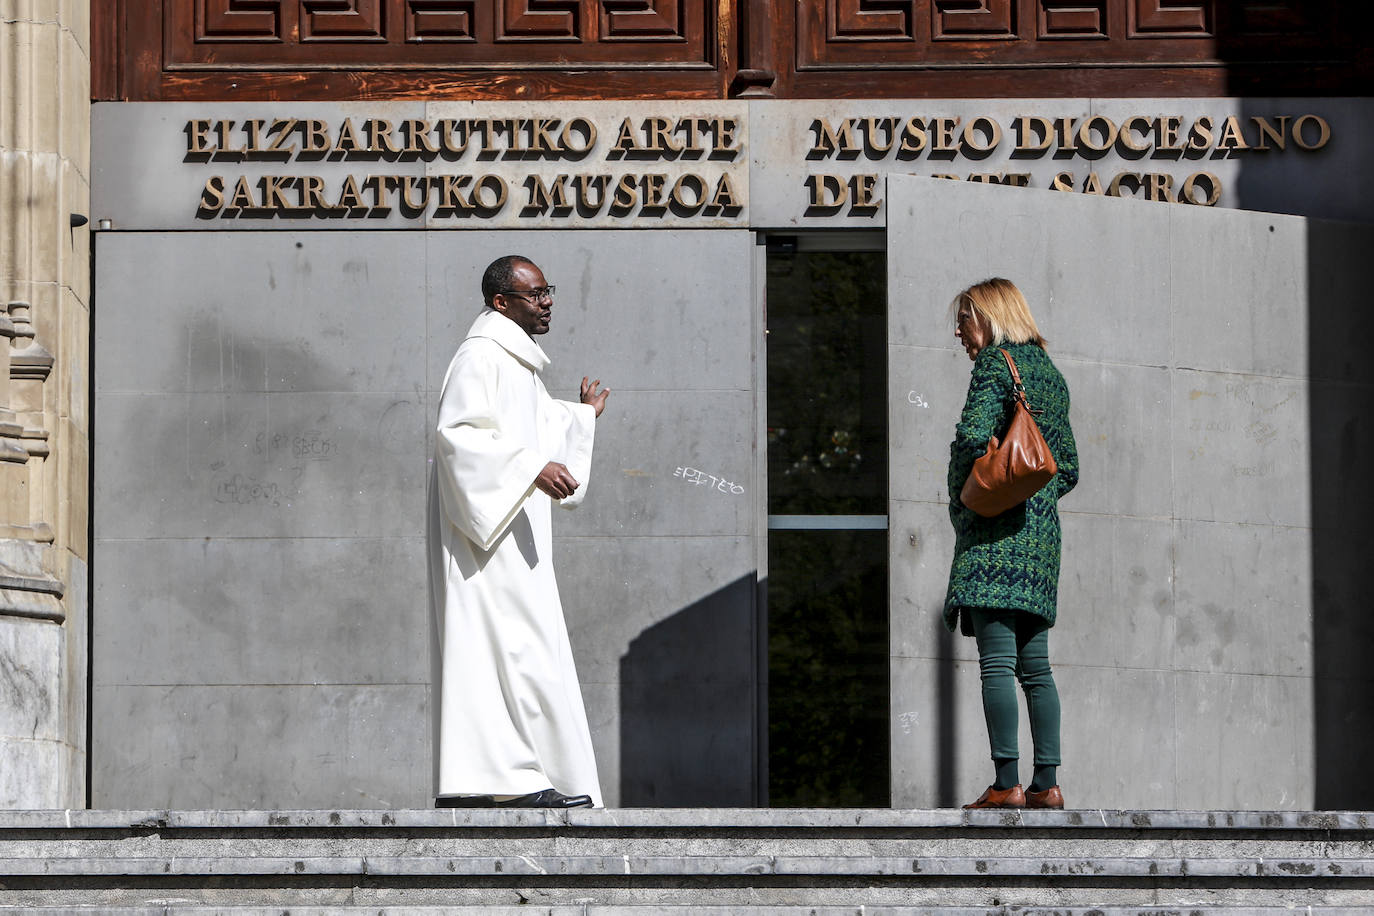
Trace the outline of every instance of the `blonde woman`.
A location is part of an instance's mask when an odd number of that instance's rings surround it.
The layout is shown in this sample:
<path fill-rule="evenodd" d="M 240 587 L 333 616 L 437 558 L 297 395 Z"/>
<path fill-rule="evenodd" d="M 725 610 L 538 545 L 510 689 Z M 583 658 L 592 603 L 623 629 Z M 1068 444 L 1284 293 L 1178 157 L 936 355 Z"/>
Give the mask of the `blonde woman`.
<path fill-rule="evenodd" d="M 974 364 L 965 403 L 953 440 L 948 475 L 951 520 L 956 533 L 956 544 L 944 610 L 944 623 L 952 630 L 963 620 L 962 630 L 976 636 L 979 653 L 983 704 L 994 768 L 994 782 L 969 808 L 1062 808 L 1064 804 L 1056 773 L 1060 762 L 1060 704 L 1049 661 L 1047 636 L 1056 619 L 1061 537 L 1056 502 L 1078 483 L 1078 458 L 1069 420 L 1069 393 L 1063 378 L 1051 360 L 1022 292 L 1009 280 L 994 278 L 969 287 L 955 298 L 956 334 Z M 1029 500 L 992 519 L 979 516 L 961 503 L 959 495 L 975 459 L 983 454 L 990 437 L 1004 435 L 1010 416 L 1014 380 L 1002 350 L 1015 362 L 1038 423 L 1059 467 L 1056 476 Z M 1017 680 L 1026 697 L 1034 746 L 1033 779 L 1025 791 L 1019 781 Z"/>

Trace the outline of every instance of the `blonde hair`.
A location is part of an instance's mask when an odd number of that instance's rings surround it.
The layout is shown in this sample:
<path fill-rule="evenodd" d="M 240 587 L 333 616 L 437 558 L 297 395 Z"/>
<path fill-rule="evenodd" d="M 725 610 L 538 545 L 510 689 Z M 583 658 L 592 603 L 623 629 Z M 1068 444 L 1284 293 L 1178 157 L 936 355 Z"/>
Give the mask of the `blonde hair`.
<path fill-rule="evenodd" d="M 1001 278 L 992 278 L 971 286 L 956 296 L 951 307 L 956 316 L 961 306 L 968 305 L 976 317 L 988 327 L 992 334 L 991 346 L 1007 343 L 1034 343 L 1045 350 L 1047 342 L 1038 329 L 1024 295 L 1011 281 Z"/>

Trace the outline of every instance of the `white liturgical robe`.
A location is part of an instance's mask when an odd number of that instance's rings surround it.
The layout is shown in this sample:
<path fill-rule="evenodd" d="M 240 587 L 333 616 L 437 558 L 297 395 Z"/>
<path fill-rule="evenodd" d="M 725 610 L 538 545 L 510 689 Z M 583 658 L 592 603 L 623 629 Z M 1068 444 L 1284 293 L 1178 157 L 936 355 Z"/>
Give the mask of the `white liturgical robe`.
<path fill-rule="evenodd" d="M 599 807 L 602 799 L 587 721 L 551 559 L 551 499 L 533 483 L 548 461 L 563 462 L 581 486 L 560 504 L 571 509 L 586 495 L 596 414 L 591 405 L 554 400 L 538 375 L 550 359 L 516 323 L 488 307 L 477 318 L 451 362 L 442 388 L 428 495 L 428 546 L 433 672 L 435 795 L 524 795 L 551 787 L 567 795 L 588 794 Z"/>

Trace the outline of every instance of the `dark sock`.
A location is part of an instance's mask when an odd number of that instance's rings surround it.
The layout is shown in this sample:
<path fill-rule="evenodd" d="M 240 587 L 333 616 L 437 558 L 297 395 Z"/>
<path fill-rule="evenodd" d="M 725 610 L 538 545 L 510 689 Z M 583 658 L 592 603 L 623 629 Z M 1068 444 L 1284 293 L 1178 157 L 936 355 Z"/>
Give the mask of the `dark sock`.
<path fill-rule="evenodd" d="M 1008 759 L 994 759 L 996 771 L 993 787 L 998 790 L 1006 790 L 1017 784 L 1019 780 L 1018 767 L 1018 761 L 1015 757 Z"/>
<path fill-rule="evenodd" d="M 1030 787 L 1030 791 L 1037 792 L 1042 792 L 1057 785 L 1057 766 L 1036 766 Z"/>

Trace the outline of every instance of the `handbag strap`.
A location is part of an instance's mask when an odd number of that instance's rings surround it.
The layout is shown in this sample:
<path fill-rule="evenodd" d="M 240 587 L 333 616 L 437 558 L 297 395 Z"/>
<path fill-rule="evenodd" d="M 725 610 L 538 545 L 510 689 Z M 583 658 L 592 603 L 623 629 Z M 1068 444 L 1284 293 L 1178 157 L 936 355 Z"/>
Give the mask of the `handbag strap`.
<path fill-rule="evenodd" d="M 1004 357 L 1013 378 L 1013 397 L 1021 401 L 1027 410 L 1032 410 L 1033 413 L 1039 413 L 1031 409 L 1017 366 L 1007 350 L 999 347 L 999 350 Z"/>

